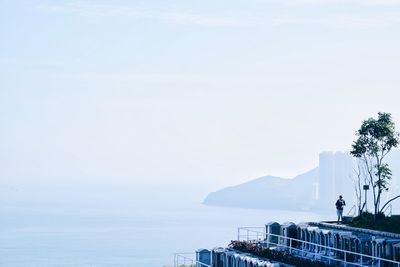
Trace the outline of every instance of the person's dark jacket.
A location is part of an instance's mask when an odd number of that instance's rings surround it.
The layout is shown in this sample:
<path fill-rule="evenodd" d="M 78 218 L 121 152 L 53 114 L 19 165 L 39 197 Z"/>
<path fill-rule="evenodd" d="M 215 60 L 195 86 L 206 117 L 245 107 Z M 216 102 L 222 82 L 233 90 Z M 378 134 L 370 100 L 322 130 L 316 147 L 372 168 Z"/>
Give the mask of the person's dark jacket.
<path fill-rule="evenodd" d="M 343 206 L 347 205 L 346 204 L 344 200 L 342 199 L 338 199 L 336 203 L 336 208 L 339 210 L 343 210 Z"/>

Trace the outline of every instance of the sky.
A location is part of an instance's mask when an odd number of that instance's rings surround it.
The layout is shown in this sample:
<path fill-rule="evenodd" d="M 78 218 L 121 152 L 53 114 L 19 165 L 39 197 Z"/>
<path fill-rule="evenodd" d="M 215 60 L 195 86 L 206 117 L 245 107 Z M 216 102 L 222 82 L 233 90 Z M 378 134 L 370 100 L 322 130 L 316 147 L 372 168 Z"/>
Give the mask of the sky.
<path fill-rule="evenodd" d="M 394 121 L 400 126 L 399 86 L 400 48 L 400 0 L 292 0 L 114 1 L 16 1 L 0 0 L 0 185 L 15 182 L 41 184 L 103 184 L 145 186 L 200 187 L 205 191 L 211 191 L 266 175 L 275 175 L 289 178 L 318 166 L 318 153 L 323 151 L 349 150 L 360 122 L 382 111 L 392 113 Z"/>

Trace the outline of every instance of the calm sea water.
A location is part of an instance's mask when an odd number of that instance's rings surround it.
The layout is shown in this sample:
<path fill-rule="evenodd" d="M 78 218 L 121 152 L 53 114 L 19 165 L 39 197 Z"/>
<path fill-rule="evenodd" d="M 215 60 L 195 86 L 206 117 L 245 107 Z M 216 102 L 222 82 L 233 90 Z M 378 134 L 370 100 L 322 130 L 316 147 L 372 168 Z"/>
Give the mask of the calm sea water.
<path fill-rule="evenodd" d="M 73 208 L 47 205 L 3 206 L 0 210 L 0 266 L 12 267 L 17 266 L 41 267 L 54 266 L 89 266 L 96 267 L 127 266 L 154 267 L 167 265 L 173 263 L 173 252 L 192 252 L 199 248 L 212 248 L 216 246 L 226 246 L 236 235 L 238 226 L 261 226 L 267 222 L 272 220 L 280 222 L 289 221 L 297 222 L 322 219 L 317 214 L 302 212 L 211 207 L 188 202 L 183 199 L 174 204 L 161 202 L 157 204 L 136 203 L 136 205 L 101 205 L 95 208 L 76 205 Z"/>

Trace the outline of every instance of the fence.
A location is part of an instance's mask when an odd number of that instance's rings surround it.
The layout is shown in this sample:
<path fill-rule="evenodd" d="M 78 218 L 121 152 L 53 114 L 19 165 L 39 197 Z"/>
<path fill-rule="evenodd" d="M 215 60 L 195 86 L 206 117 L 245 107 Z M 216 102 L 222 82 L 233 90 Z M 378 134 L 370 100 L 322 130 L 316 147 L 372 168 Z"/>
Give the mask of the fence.
<path fill-rule="evenodd" d="M 197 261 L 195 258 L 195 253 L 175 253 L 174 256 L 174 267 L 211 267 L 213 266 Z"/>
<path fill-rule="evenodd" d="M 319 259 L 330 264 L 335 262 L 340 264 L 341 263 L 345 266 L 383 266 L 400 267 L 400 262 L 378 257 L 360 253 L 345 250 L 333 247 L 289 237 L 268 233 L 266 231 L 264 227 L 239 227 L 237 240 L 257 243 L 264 240 L 269 245 L 273 245 L 278 249 L 282 249 L 289 252 L 289 253 L 313 259 Z M 277 242 L 273 240 L 277 240 Z"/>

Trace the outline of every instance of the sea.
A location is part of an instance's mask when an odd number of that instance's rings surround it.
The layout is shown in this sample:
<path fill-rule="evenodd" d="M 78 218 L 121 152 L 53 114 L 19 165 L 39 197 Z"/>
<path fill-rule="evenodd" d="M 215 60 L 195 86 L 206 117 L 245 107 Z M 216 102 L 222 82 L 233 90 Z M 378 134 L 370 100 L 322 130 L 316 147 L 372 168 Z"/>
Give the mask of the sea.
<path fill-rule="evenodd" d="M 73 267 L 120 267 L 124 266 L 145 267 L 154 267 L 173 266 L 175 253 L 192 253 L 201 248 L 225 247 L 237 237 L 237 228 L 241 226 L 263 226 L 269 221 L 287 222 L 317 221 L 323 219 L 321 215 L 308 211 L 266 210 L 208 206 L 201 204 L 201 199 L 180 197 L 174 197 L 174 201 L 164 201 L 155 197 L 149 203 L 147 198 L 131 201 L 136 197 L 122 194 L 119 199 L 113 194 L 113 201 L 106 202 L 100 201 L 89 192 L 78 196 L 69 202 L 61 201 L 57 202 L 56 194 L 51 197 L 26 198 L 25 201 L 5 202 L 0 209 L 0 266 L 9 267 Z M 84 202 L 84 197 L 91 200 Z M 192 254 L 186 254 L 192 258 Z"/>

